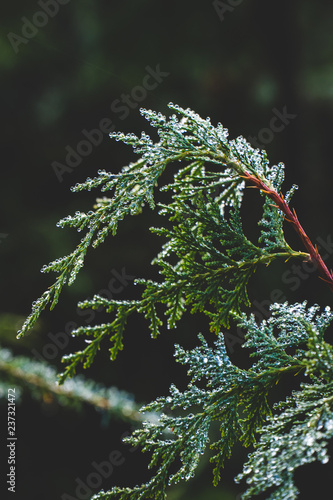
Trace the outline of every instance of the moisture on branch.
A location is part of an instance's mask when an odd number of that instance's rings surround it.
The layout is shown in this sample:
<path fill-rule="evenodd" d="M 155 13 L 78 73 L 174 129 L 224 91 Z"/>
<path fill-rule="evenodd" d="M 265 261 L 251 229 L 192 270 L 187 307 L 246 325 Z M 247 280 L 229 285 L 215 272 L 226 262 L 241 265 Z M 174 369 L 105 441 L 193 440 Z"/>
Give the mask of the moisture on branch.
<path fill-rule="evenodd" d="M 61 227 L 72 227 L 86 233 L 73 253 L 46 265 L 41 271 L 57 273 L 56 281 L 33 305 L 32 311 L 18 335 L 23 335 L 32 327 L 46 306 L 54 307 L 65 284 L 72 285 L 83 263 L 88 249 L 98 247 L 110 233 L 116 235 L 118 224 L 125 216 L 140 214 L 145 205 L 158 210 L 165 224 L 151 230 L 162 239 L 161 250 L 153 261 L 159 268 L 161 278 L 157 281 L 142 279 L 136 280 L 143 290 L 138 300 L 110 300 L 97 295 L 78 304 L 80 308 L 105 309 L 111 319 L 103 324 L 78 327 L 72 334 L 86 338 L 84 348 L 62 358 L 67 365 L 59 380 L 67 384 L 79 365 L 89 368 L 105 341 L 109 342 L 110 356 L 113 360 L 123 348 L 123 338 L 129 316 L 140 313 L 147 319 L 152 337 L 157 337 L 166 322 L 167 328 L 176 328 L 181 317 L 188 311 L 205 315 L 208 320 L 207 329 L 215 333 L 215 348 L 199 334 L 200 345 L 189 352 L 176 345 L 176 361 L 188 366 L 190 381 L 184 393 L 171 385 L 169 396 L 159 398 L 143 410 L 162 412 L 157 421 L 147 421 L 127 441 L 151 453 L 152 478 L 148 483 L 130 488 L 116 488 L 96 494 L 93 499 L 139 500 L 148 498 L 165 499 L 167 486 L 192 477 L 209 442 L 209 432 L 214 421 L 220 425 L 218 439 L 210 443 L 214 485 L 219 483 L 221 471 L 236 442 L 254 448 L 237 481 L 245 479 L 248 485 L 244 500 L 270 490 L 269 500 L 295 500 L 299 494 L 293 480 L 295 470 L 302 465 L 317 460 L 327 462 L 327 444 L 333 433 L 333 348 L 323 337 L 333 317 L 329 307 L 320 313 L 319 306 L 308 307 L 306 303 L 272 305 L 270 318 L 259 323 L 245 312 L 251 301 L 247 285 L 259 266 L 267 265 L 276 260 L 302 259 L 315 263 L 319 275 L 333 290 L 333 276 L 289 205 L 296 186 L 283 195 L 284 164 L 270 165 L 265 152 L 254 148 L 242 137 L 230 140 L 226 129 L 220 123 L 216 127 L 192 111 L 170 103 L 171 117 L 143 109 L 143 115 L 157 131 L 158 140 L 154 142 L 147 134 L 110 134 L 115 139 L 131 146 L 139 158 L 116 174 L 100 171 L 97 176 L 75 186 L 72 191 L 99 189 L 102 194 L 88 213 L 78 211 L 57 223 Z M 222 333 L 232 322 L 246 331 L 244 346 L 256 360 L 248 370 L 241 369 L 228 358 Z M 261 231 L 258 241 L 250 241 L 242 222 L 242 204 L 245 186 L 258 188 L 262 204 L 262 217 L 257 222 Z M 279 380 L 289 375 L 300 377 L 299 388 L 272 408 L 268 402 Z M 291 224 L 298 234 L 305 251 L 291 249 L 284 236 L 284 224 Z M 163 205 L 154 199 L 158 186 L 169 196 Z M 168 184 L 162 173 L 168 168 L 175 173 Z"/>

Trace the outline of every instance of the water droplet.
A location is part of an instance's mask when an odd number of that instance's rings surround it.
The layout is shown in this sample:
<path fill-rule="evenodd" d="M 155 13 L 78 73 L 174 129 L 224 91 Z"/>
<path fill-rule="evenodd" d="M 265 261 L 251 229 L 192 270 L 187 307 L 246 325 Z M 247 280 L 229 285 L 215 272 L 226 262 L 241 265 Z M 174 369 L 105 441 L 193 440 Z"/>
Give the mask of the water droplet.
<path fill-rule="evenodd" d="M 216 356 L 216 359 L 218 366 L 222 366 L 223 363 L 222 362 L 221 358 L 218 356 Z"/>
<path fill-rule="evenodd" d="M 313 436 L 309 434 L 306 437 L 305 435 L 304 442 L 306 446 L 312 446 L 314 444 L 315 440 Z"/>
<path fill-rule="evenodd" d="M 331 419 L 327 421 L 326 420 L 325 427 L 328 431 L 329 431 L 333 430 L 333 420 Z"/>

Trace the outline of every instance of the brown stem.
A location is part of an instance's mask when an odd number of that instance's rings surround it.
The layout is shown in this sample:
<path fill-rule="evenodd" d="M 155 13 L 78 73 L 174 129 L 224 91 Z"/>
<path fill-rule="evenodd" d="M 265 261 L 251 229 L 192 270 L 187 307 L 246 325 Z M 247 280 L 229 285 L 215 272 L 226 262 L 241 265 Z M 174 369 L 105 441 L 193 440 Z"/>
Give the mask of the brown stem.
<path fill-rule="evenodd" d="M 300 237 L 305 247 L 309 253 L 309 257 L 310 261 L 316 264 L 320 278 L 329 284 L 331 291 L 333 291 L 333 272 L 328 270 L 328 269 L 319 253 L 316 245 L 314 246 L 302 227 L 299 221 L 295 211 L 290 209 L 282 194 L 279 194 L 265 184 L 262 180 L 246 171 L 245 171 L 242 177 L 266 194 L 284 214 L 287 221 L 290 222 Z"/>

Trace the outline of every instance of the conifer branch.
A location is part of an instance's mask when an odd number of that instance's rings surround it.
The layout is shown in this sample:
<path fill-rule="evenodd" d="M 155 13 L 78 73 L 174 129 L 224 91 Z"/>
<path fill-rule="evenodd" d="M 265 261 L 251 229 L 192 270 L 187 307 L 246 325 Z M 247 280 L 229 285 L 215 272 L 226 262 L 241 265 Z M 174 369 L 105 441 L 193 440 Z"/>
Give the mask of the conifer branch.
<path fill-rule="evenodd" d="M 111 197 L 98 198 L 93 210 L 87 213 L 79 212 L 60 221 L 59 227 L 69 226 L 87 232 L 78 246 L 70 255 L 52 262 L 43 268 L 44 272 L 55 271 L 58 275 L 56 281 L 36 302 L 19 335 L 29 330 L 47 304 L 54 306 L 64 285 L 73 283 L 89 248 L 99 246 L 109 233 L 116 234 L 118 224 L 125 216 L 139 214 L 146 203 L 154 210 L 157 184 L 170 196 L 164 204 L 157 203 L 160 215 L 168 218 L 168 223 L 151 231 L 165 240 L 153 262 L 159 269 L 161 280 L 137 279 L 136 283 L 144 288 L 138 300 L 110 300 L 97 295 L 78 304 L 80 308 L 103 309 L 113 317 L 107 324 L 78 327 L 72 334 L 86 337 L 87 347 L 63 358 L 67 365 L 60 380 L 67 384 L 79 365 L 90 367 L 104 341 L 109 340 L 111 360 L 123 347 L 123 336 L 129 315 L 137 313 L 147 318 L 153 339 L 159 334 L 165 317 L 168 328 L 176 328 L 185 311 L 204 314 L 209 319 L 209 329 L 218 336 L 213 349 L 200 334 L 200 345 L 188 352 L 176 345 L 176 360 L 189 368 L 190 382 L 183 393 L 172 384 L 169 396 L 158 398 L 142 410 L 161 412 L 157 421 L 147 421 L 127 441 L 151 453 L 150 467 L 156 470 L 149 482 L 132 488 L 114 488 L 108 492 L 101 491 L 93 499 L 143 500 L 147 498 L 165 499 L 167 486 L 192 477 L 206 448 L 212 423 L 218 421 L 221 435 L 212 443 L 213 483 L 218 484 L 224 463 L 230 457 L 235 443 L 255 447 L 237 480 L 246 479 L 249 486 L 243 497 L 249 499 L 272 488 L 271 500 L 295 500 L 298 494 L 293 477 L 299 466 L 317 460 L 327 463 L 327 444 L 333 436 L 333 347 L 323 337 L 333 318 L 329 306 L 322 313 L 317 305 L 308 307 L 307 303 L 272 304 L 270 317 L 257 325 L 255 317 L 244 312 L 251 303 L 247 285 L 260 265 L 268 265 L 277 259 L 287 260 L 294 258 L 311 261 L 317 266 L 319 275 L 333 289 L 333 275 L 303 229 L 295 212 L 288 207 L 296 185 L 283 196 L 284 164 L 270 165 L 265 151 L 256 150 L 242 137 L 230 140 L 226 129 L 220 123 L 216 127 L 192 111 L 170 103 L 173 113 L 170 117 L 148 110 L 141 110 L 143 115 L 157 131 L 158 140 L 154 142 L 147 134 L 111 134 L 113 138 L 131 146 L 141 159 L 123 168 L 118 175 L 99 170 L 98 176 L 74 187 L 73 191 L 97 188 L 103 193 L 111 191 Z M 261 190 L 264 210 L 258 224 L 261 230 L 258 242 L 251 241 L 243 229 L 241 208 L 246 185 Z M 250 349 L 249 357 L 257 357 L 249 369 L 241 369 L 229 359 L 221 330 L 229 327 L 231 320 L 245 332 L 245 348 Z M 300 377 L 299 387 L 283 401 L 272 407 L 269 402 L 277 381 L 288 375 Z M 294 251 L 284 238 L 284 221 L 291 223 L 301 239 L 307 252 Z M 162 175 L 167 167 L 175 168 L 173 180 L 165 182 Z M 43 381 L 34 379 L 36 387 L 43 388 Z"/>

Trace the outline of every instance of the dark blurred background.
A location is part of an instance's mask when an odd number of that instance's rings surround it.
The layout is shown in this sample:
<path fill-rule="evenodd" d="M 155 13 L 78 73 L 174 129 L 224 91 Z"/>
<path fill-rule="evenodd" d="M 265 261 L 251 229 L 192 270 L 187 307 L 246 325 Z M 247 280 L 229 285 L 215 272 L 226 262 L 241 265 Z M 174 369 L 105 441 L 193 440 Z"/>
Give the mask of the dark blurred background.
<path fill-rule="evenodd" d="M 220 121 L 229 128 L 231 137 L 242 135 L 265 148 L 272 163 L 283 161 L 286 165 L 285 191 L 295 182 L 301 187 L 292 201 L 304 227 L 314 241 L 329 243 L 332 232 L 331 211 L 333 92 L 333 3 L 306 0 L 278 1 L 251 0 L 223 2 L 186 1 L 176 2 L 83 0 L 41 1 L 14 0 L 2 6 L 0 47 L 2 114 L 2 163 L 0 239 L 2 296 L 0 322 L 0 342 L 16 353 L 47 360 L 60 368 L 60 356 L 82 345 L 77 339 L 63 350 L 45 346 L 51 343 L 49 335 L 61 332 L 71 323 L 86 324 L 91 318 L 77 314 L 76 302 L 107 288 L 113 271 L 137 277 L 156 277 L 156 270 L 149 268 L 161 242 L 147 230 L 150 225 L 159 223 L 149 210 L 120 224 L 118 236 L 88 255 L 86 266 L 75 284 L 64 292 L 57 308 L 44 314 L 35 331 L 25 339 L 16 342 L 15 333 L 23 317 L 30 312 L 30 305 L 52 282 L 53 277 L 39 272 L 42 265 L 71 251 L 80 238 L 75 231 L 56 229 L 56 221 L 77 210 L 89 210 L 98 192 L 70 193 L 70 186 L 96 174 L 98 169 L 116 172 L 134 158 L 130 149 L 110 140 L 106 132 L 89 134 L 94 129 L 113 127 L 117 131 L 150 132 L 148 125 L 138 112 L 141 106 L 165 112 L 170 101 L 195 110 L 204 117 L 210 116 L 214 124 Z M 46 403 L 41 405 L 26 396 L 18 409 L 17 426 L 19 430 L 17 498 L 60 499 L 65 492 L 75 499 L 76 477 L 84 480 L 92 470 L 92 462 L 105 460 L 112 450 L 119 449 L 127 459 L 102 486 L 106 489 L 115 484 L 135 484 L 147 479 L 146 462 L 138 451 L 131 454 L 119 439 L 131 426 L 113 420 L 105 427 L 100 415 L 87 407 L 83 414 Z M 208 335 L 207 329 L 192 318 L 185 319 L 176 332 L 167 331 L 157 340 L 151 342 L 145 321 L 135 318 L 127 329 L 124 352 L 111 364 L 106 351 L 85 375 L 107 385 L 115 385 L 134 394 L 140 403 L 166 393 L 172 380 L 184 388 L 186 369 L 175 365 L 172 355 L 174 342 L 179 342 L 187 347 L 195 345 L 199 328 Z M 260 270 L 251 284 L 250 295 L 257 300 L 257 310 L 263 314 L 273 290 L 290 301 L 305 299 L 324 305 L 332 303 L 330 292 L 313 273 L 293 268 L 291 263 Z M 239 449 L 225 469 L 221 486 L 213 489 L 208 458 L 204 458 L 196 479 L 171 490 L 170 500 L 187 499 L 235 500 L 243 488 L 234 484 L 233 477 L 240 471 L 246 452 Z M 297 479 L 302 499 L 306 499 L 315 474 L 317 494 L 322 495 L 328 487 L 332 471 L 330 463 L 306 469 Z M 250 192 L 247 198 L 248 235 L 255 237 L 258 194 Z M 138 293 L 130 278 L 116 298 L 133 297 Z M 235 358 L 242 355 L 239 340 L 230 346 Z M 96 145 L 82 146 L 88 135 L 95 140 Z M 290 240 L 295 249 L 303 249 L 291 233 Z M 322 244 L 324 254 L 332 254 L 333 249 Z M 104 320 L 101 313 L 94 321 Z"/>

